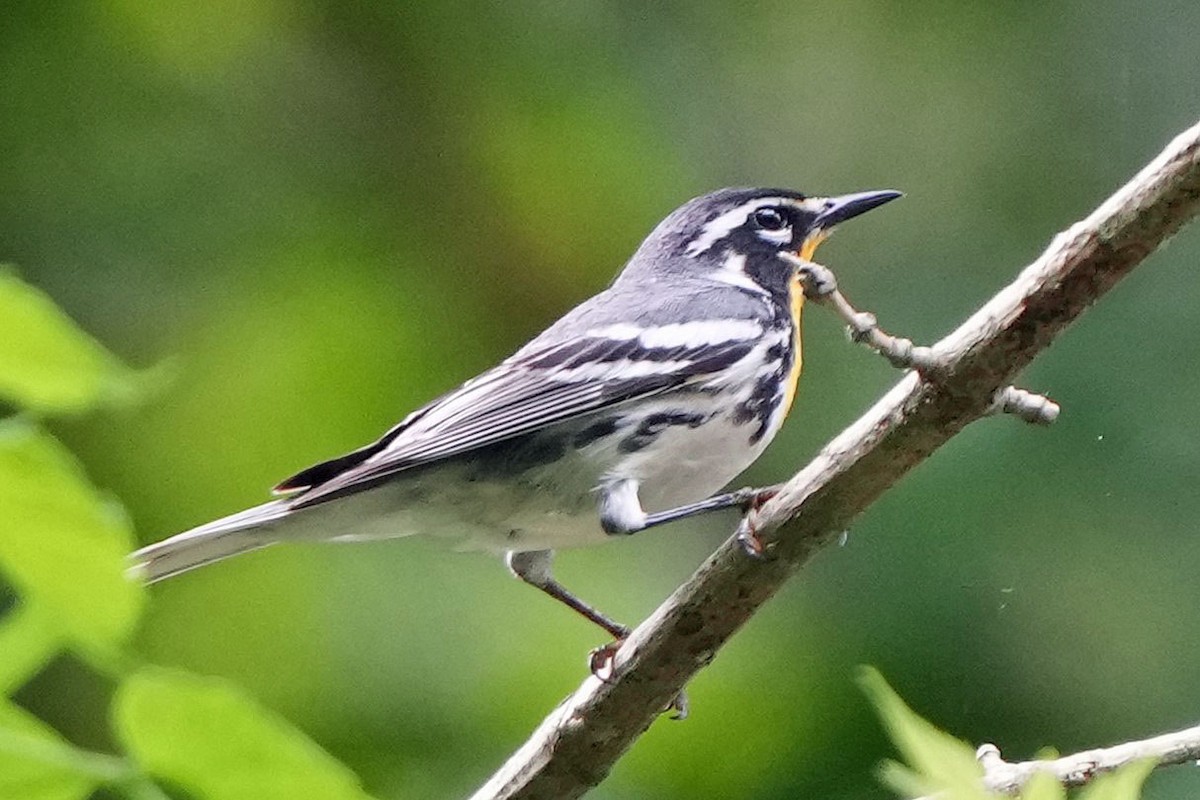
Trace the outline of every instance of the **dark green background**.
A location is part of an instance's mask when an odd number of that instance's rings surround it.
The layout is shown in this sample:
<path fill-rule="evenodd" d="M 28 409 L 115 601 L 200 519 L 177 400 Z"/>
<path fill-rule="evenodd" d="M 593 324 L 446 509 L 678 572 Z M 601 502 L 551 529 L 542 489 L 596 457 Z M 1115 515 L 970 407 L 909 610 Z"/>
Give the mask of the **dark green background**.
<path fill-rule="evenodd" d="M 897 332 L 923 342 L 942 336 L 1150 158 L 1200 112 L 1200 6 L 1194 2 L 981 2 L 533 3 L 9 2 L 0 19 L 0 254 L 127 360 L 142 367 L 170 360 L 176 380 L 145 405 L 57 425 L 98 483 L 124 500 L 145 542 L 264 499 L 266 487 L 300 467 L 366 442 L 420 403 L 503 357 L 569 307 L 604 286 L 646 232 L 683 199 L 726 184 L 769 184 L 823 193 L 898 187 L 908 198 L 851 224 L 820 251 L 851 298 Z M 691 720 L 657 723 L 595 794 L 596 798 L 883 797 L 872 770 L 889 749 L 852 677 L 855 664 L 876 664 L 917 710 L 970 741 L 995 741 L 1013 758 L 1050 744 L 1066 752 L 1186 725 L 1200 716 L 1199 435 L 1197 428 L 1200 231 L 1185 231 L 1064 336 L 1022 379 L 1064 404 L 1062 419 L 1045 431 L 1000 418 L 971 427 L 875 505 L 839 548 L 822 554 L 693 683 Z M 497 561 L 415 540 L 356 546 L 293 546 L 251 555 L 159 586 L 136 647 L 150 660 L 233 677 L 353 767 L 380 798 L 461 796 L 478 785 L 581 678 L 596 631 L 510 578 Z M 831 315 L 816 309 L 807 316 L 807 368 L 792 421 L 745 481 L 784 478 L 898 378 L 882 361 L 847 343 Z M 642 619 L 730 530 L 730 519 L 717 517 L 559 558 L 563 581 L 625 621 Z M 105 682 L 62 659 L 19 698 L 85 747 L 108 747 Z M 1148 797 L 1191 797 L 1200 787 L 1193 768 L 1152 777 Z"/>

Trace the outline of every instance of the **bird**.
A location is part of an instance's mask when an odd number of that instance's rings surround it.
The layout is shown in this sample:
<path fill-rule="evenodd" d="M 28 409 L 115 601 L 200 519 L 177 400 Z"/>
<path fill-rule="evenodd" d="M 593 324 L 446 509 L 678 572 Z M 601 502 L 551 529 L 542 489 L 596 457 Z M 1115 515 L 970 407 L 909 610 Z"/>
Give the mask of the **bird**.
<path fill-rule="evenodd" d="M 275 486 L 275 499 L 143 547 L 130 555 L 130 574 L 152 583 L 223 559 L 283 542 L 310 540 L 358 541 L 424 534 L 452 538 L 461 547 L 500 554 L 513 574 L 594 622 L 620 643 L 630 630 L 571 593 L 551 572 L 554 550 L 608 541 L 702 513 L 746 503 L 758 490 L 717 493 L 759 457 L 780 429 L 793 404 L 802 365 L 801 318 L 805 297 L 795 258 L 808 262 L 837 225 L 902 196 L 892 189 L 822 197 L 775 188 L 725 188 L 694 198 L 673 211 L 652 230 L 608 287 L 576 307 L 499 364 L 413 412 L 371 444 L 300 471 Z"/>

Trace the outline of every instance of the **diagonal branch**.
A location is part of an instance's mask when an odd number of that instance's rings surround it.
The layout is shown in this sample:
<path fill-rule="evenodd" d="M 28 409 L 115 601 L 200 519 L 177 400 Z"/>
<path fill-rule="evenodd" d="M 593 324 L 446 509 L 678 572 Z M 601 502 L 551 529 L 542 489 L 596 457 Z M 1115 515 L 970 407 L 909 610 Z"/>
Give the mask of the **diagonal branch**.
<path fill-rule="evenodd" d="M 619 758 L 699 669 L 708 664 L 722 645 L 822 546 L 832 541 L 883 492 L 971 422 L 995 409 L 997 394 L 1073 320 L 1200 211 L 1200 123 L 1178 136 L 1163 152 L 1088 217 L 1057 236 L 1044 253 L 961 326 L 931 348 L 931 362 L 906 375 L 863 416 L 830 443 L 740 527 L 766 548 L 766 558 L 750 559 L 735 538 L 726 542 L 631 635 L 615 657 L 614 677 L 606 683 L 592 677 L 553 711 L 508 762 L 474 796 L 474 800 L 497 798 L 575 798 L 600 782 Z"/>

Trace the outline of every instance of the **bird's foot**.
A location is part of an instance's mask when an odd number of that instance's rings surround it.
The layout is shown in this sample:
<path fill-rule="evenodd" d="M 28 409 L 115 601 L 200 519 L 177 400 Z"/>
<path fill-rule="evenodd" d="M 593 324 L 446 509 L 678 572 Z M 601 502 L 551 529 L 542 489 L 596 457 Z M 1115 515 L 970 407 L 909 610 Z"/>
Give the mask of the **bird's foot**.
<path fill-rule="evenodd" d="M 759 537 L 755 527 L 744 520 L 739 527 L 736 538 L 744 553 L 755 560 L 763 560 L 766 556 L 766 546 Z"/>
<path fill-rule="evenodd" d="M 777 494 L 781 485 L 774 485 L 766 487 L 745 487 L 734 492 L 730 495 L 733 499 L 733 503 L 745 513 L 758 509 Z"/>
<path fill-rule="evenodd" d="M 738 528 L 736 538 L 745 553 L 752 558 L 760 560 L 766 558 L 767 546 L 760 538 L 753 519 L 754 514 L 768 501 L 778 493 L 778 487 L 768 487 L 749 494 L 743 506 L 744 516 Z"/>
<path fill-rule="evenodd" d="M 615 656 L 625 641 L 625 637 L 621 637 L 590 651 L 588 658 L 589 669 L 596 678 L 607 684 L 613 683 L 615 671 Z M 662 713 L 670 713 L 670 718 L 676 720 L 686 719 L 689 713 L 689 702 L 685 692 L 681 689 L 662 710 Z"/>
<path fill-rule="evenodd" d="M 614 640 L 604 645 L 595 648 L 590 651 L 588 657 L 589 672 L 604 683 L 612 683 L 615 670 L 615 657 L 620 648 L 624 644 L 625 638 L 623 637 Z"/>
<path fill-rule="evenodd" d="M 685 690 L 680 690 L 664 708 L 662 713 L 670 713 L 670 719 L 675 720 L 685 720 L 689 714 L 689 703 Z"/>

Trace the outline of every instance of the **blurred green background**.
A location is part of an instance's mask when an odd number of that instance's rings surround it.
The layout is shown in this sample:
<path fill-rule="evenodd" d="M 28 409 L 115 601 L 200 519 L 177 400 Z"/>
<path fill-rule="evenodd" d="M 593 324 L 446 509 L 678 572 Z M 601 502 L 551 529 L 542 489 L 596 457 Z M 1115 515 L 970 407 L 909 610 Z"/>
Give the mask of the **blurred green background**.
<path fill-rule="evenodd" d="M 126 360 L 143 367 L 169 361 L 175 380 L 149 403 L 55 425 L 98 484 L 123 499 L 145 542 L 262 500 L 268 486 L 299 468 L 370 440 L 417 405 L 493 363 L 609 280 L 644 234 L 682 200 L 723 185 L 782 185 L 820 194 L 898 187 L 908 198 L 849 226 L 821 251 L 851 299 L 898 333 L 926 342 L 946 333 L 1041 250 L 1055 232 L 1087 213 L 1200 113 L 1200 5 L 1194 2 L 638 3 L 590 2 L 32 2 L 8 0 L 0 24 L 0 254 Z M 948 730 L 1024 758 L 1044 744 L 1070 751 L 1184 726 L 1200 717 L 1199 434 L 1195 421 L 1200 381 L 1200 230 L 1187 230 L 1063 337 L 1023 378 L 1064 405 L 1061 421 L 1045 431 L 1002 418 L 973 426 L 871 508 L 840 548 L 823 553 L 693 683 L 691 720 L 657 723 L 594 794 L 595 798 L 884 797 L 873 770 L 890 748 L 852 677 L 855 664 L 876 664 L 915 709 Z M 513 580 L 496 560 L 414 540 L 355 546 L 299 545 L 254 554 L 159 585 L 136 646 L 151 661 L 234 678 L 352 767 L 379 798 L 460 797 L 481 783 L 580 679 L 597 631 Z M 745 481 L 770 482 L 787 476 L 898 378 L 882 361 L 847 343 L 832 316 L 816 309 L 807 315 L 807 368 L 793 420 Z M 560 578 L 616 617 L 639 621 L 731 531 L 728 516 L 559 557 Z M 25 688 L 18 699 L 84 747 L 109 748 L 106 681 L 65 657 Z M 1179 767 L 1151 777 L 1149 798 L 1193 797 L 1200 788 L 1200 771 Z"/>

